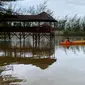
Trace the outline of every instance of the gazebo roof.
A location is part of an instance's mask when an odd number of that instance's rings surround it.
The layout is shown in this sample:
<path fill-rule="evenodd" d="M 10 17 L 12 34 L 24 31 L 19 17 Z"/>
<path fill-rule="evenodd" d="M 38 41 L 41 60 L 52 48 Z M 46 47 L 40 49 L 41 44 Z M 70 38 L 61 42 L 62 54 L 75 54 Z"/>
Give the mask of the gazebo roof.
<path fill-rule="evenodd" d="M 37 15 L 4 15 L 3 19 L 1 20 L 8 21 L 43 21 L 52 22 L 56 22 L 56 20 L 51 16 L 45 12 L 43 12 Z"/>

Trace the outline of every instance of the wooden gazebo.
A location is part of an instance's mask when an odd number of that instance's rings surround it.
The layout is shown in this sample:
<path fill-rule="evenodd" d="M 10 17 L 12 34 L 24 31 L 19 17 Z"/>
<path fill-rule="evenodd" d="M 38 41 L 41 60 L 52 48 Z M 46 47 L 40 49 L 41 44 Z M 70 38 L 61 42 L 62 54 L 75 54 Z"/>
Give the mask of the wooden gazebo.
<path fill-rule="evenodd" d="M 44 46 L 46 45 L 44 45 L 46 43 L 43 43 L 43 45 L 42 44 L 42 40 L 44 42 L 44 41 L 49 43 L 49 47 L 51 48 L 55 48 L 53 47 L 54 41 L 53 43 L 54 37 L 54 31 L 56 27 L 56 23 L 57 21 L 51 16 L 45 12 L 43 12 L 37 15 L 3 15 L 0 19 L 0 39 L 3 39 L 5 41 L 9 41 L 11 43 L 12 38 L 14 41 L 15 36 L 16 38 L 16 39 L 20 41 L 20 49 L 22 46 L 22 40 L 23 42 L 23 47 L 25 47 L 26 41 L 27 39 L 30 43 L 31 42 L 33 48 L 38 48 L 36 49 L 40 48 L 41 50 L 41 46 L 45 47 Z"/>
<path fill-rule="evenodd" d="M 56 23 L 57 21 L 51 16 L 45 12 L 43 12 L 37 15 L 4 15 L 1 17 L 0 18 L 0 39 L 2 39 L 2 41 L 0 41 L 0 52 L 3 52 L 3 55 L 0 56 L 0 63 L 1 65 L 8 64 L 6 65 L 16 62 L 19 64 L 31 64 L 41 68 L 41 69 L 45 69 L 53 63 L 56 62 L 55 55 L 55 43 L 54 39 L 55 39 L 53 34 L 56 27 Z M 26 57 L 27 56 L 29 57 Z"/>
<path fill-rule="evenodd" d="M 0 32 L 26 32 L 41 33 L 49 33 L 55 29 L 55 26 L 57 21 L 51 16 L 45 12 L 43 12 L 37 15 L 5 15 L 1 18 L 0 23 Z"/>

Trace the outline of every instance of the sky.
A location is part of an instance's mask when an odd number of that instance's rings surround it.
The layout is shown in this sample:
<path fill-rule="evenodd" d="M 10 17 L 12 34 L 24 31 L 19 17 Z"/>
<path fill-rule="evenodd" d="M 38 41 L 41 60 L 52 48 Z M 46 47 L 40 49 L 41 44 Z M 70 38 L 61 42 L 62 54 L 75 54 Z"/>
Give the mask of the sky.
<path fill-rule="evenodd" d="M 77 16 L 84 16 L 85 14 L 85 10 L 84 12 L 85 6 L 85 0 L 48 0 L 47 3 L 47 8 L 53 11 L 54 16 L 58 18 L 60 17 L 61 18 L 65 17 L 66 15 L 71 16 L 73 16 L 77 14 Z M 46 0 L 18 0 L 20 1 L 15 2 L 17 7 L 22 8 L 26 8 L 26 9 L 30 7 L 28 6 L 33 6 L 34 5 L 35 6 L 44 2 Z"/>

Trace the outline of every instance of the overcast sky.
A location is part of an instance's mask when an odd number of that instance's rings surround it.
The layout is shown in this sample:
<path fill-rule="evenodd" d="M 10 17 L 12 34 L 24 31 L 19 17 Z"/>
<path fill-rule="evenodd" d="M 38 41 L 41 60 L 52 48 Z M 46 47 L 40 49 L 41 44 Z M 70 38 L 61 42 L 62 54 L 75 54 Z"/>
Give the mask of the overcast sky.
<path fill-rule="evenodd" d="M 73 15 L 78 14 L 78 16 L 84 16 L 85 14 L 85 9 L 84 11 L 85 7 L 85 0 L 48 0 L 47 4 L 48 8 L 52 10 L 54 12 L 54 16 L 57 17 L 63 17 L 67 15 L 71 16 L 75 16 Z M 20 0 L 22 1 L 18 1 L 16 2 L 18 7 L 24 8 L 28 8 L 30 6 L 35 5 L 35 6 L 39 4 L 44 2 L 44 0 Z"/>

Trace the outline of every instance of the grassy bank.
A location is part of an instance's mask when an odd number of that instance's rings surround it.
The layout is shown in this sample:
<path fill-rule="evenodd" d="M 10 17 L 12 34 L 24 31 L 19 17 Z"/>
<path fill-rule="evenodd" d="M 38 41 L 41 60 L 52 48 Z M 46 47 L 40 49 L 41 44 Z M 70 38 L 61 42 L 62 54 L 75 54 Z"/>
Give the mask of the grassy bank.
<path fill-rule="evenodd" d="M 83 31 L 71 32 L 73 31 L 55 31 L 55 35 L 58 36 L 85 36 L 85 32 Z"/>

